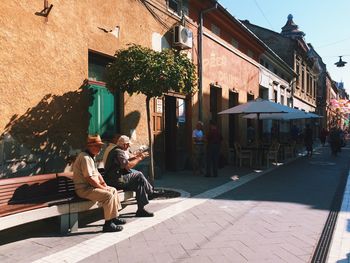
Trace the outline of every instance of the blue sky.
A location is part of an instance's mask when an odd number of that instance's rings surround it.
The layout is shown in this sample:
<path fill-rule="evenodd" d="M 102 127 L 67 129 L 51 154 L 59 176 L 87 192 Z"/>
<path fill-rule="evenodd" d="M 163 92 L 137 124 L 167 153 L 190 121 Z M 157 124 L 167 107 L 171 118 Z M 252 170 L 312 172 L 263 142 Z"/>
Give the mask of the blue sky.
<path fill-rule="evenodd" d="M 315 49 L 322 58 L 333 80 L 340 82 L 343 81 L 346 90 L 350 94 L 350 1 L 348 0 L 287 0 L 284 1 L 278 0 L 219 0 L 219 3 L 223 6 L 236 18 L 242 20 L 247 19 L 252 23 L 269 29 L 279 33 L 286 22 L 288 14 L 293 14 L 293 20 L 305 34 L 305 41 L 312 44 Z M 348 62 L 345 67 L 338 68 L 333 64 L 339 60 L 339 58 L 343 54 L 343 60 Z"/>

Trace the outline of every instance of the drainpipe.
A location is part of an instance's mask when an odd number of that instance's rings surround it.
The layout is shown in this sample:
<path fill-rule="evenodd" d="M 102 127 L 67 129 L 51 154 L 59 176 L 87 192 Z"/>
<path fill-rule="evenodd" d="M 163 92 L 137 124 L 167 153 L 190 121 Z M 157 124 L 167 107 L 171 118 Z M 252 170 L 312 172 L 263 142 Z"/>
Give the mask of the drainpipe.
<path fill-rule="evenodd" d="M 215 6 L 204 10 L 201 10 L 199 14 L 199 36 L 198 43 L 199 41 L 198 56 L 198 117 L 199 121 L 203 121 L 203 94 L 202 90 L 203 80 L 203 69 L 202 65 L 203 59 L 203 15 L 218 8 L 218 3 L 215 3 Z"/>

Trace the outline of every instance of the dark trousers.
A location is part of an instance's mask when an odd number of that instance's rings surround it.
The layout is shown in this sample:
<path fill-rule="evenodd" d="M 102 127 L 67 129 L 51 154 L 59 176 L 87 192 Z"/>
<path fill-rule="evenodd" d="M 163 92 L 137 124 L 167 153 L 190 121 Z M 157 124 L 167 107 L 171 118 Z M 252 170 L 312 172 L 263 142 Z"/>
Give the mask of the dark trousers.
<path fill-rule="evenodd" d="M 211 172 L 212 172 L 214 177 L 217 177 L 218 175 L 218 169 L 220 154 L 220 144 L 208 144 L 207 155 L 207 172 L 206 176 L 211 176 Z"/>
<path fill-rule="evenodd" d="M 143 209 L 143 207 L 149 203 L 148 196 L 148 195 L 153 193 L 153 189 L 152 185 L 151 185 L 143 174 L 142 172 L 135 170 L 131 170 L 131 172 L 127 174 L 121 176 L 121 178 L 115 178 L 107 180 L 106 181 L 107 184 L 113 186 L 118 189 L 121 189 L 127 191 L 133 191 L 136 193 L 136 197 L 138 208 L 139 209 Z"/>

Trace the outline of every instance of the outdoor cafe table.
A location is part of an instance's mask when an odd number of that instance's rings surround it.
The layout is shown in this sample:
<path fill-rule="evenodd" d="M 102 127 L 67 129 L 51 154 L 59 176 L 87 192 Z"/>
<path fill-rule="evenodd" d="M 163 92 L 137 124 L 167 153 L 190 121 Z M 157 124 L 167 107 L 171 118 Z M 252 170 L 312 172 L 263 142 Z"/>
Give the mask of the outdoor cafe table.
<path fill-rule="evenodd" d="M 263 166 L 264 160 L 264 156 L 266 156 L 266 154 L 270 146 L 270 144 L 263 143 L 258 145 L 255 144 L 247 145 L 241 148 L 243 149 L 252 151 L 253 155 L 253 159 L 255 159 L 254 165 L 256 166 L 254 167 L 260 168 Z"/>

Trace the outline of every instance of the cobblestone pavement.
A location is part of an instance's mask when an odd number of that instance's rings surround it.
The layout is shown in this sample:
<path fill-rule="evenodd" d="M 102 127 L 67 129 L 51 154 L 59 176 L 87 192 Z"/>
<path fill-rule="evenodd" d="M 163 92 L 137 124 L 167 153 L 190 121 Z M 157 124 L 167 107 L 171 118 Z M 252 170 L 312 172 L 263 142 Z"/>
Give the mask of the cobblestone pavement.
<path fill-rule="evenodd" d="M 57 225 L 53 219 L 30 224 L 4 231 L 0 235 L 0 262 L 129 262 L 306 262 L 310 261 L 328 216 L 331 203 L 341 177 L 344 173 L 348 173 L 350 150 L 345 148 L 338 157 L 331 157 L 328 148 L 318 148 L 312 158 L 302 157 L 278 167 L 263 171 L 254 171 L 249 169 L 227 166 L 220 170 L 219 178 L 208 178 L 195 176 L 189 171 L 165 174 L 156 181 L 156 186 L 181 190 L 186 197 L 166 200 L 152 201 L 148 208 L 156 213 L 155 218 L 134 219 L 135 204 L 130 204 L 121 212 L 128 222 L 122 232 L 101 234 L 101 213 L 89 212 L 82 214 L 81 226 L 78 232 L 64 236 L 58 235 Z M 332 257 L 329 262 L 348 262 L 339 257 L 339 251 L 345 252 L 348 243 L 341 243 L 336 239 L 350 230 L 338 227 L 332 245 Z"/>

